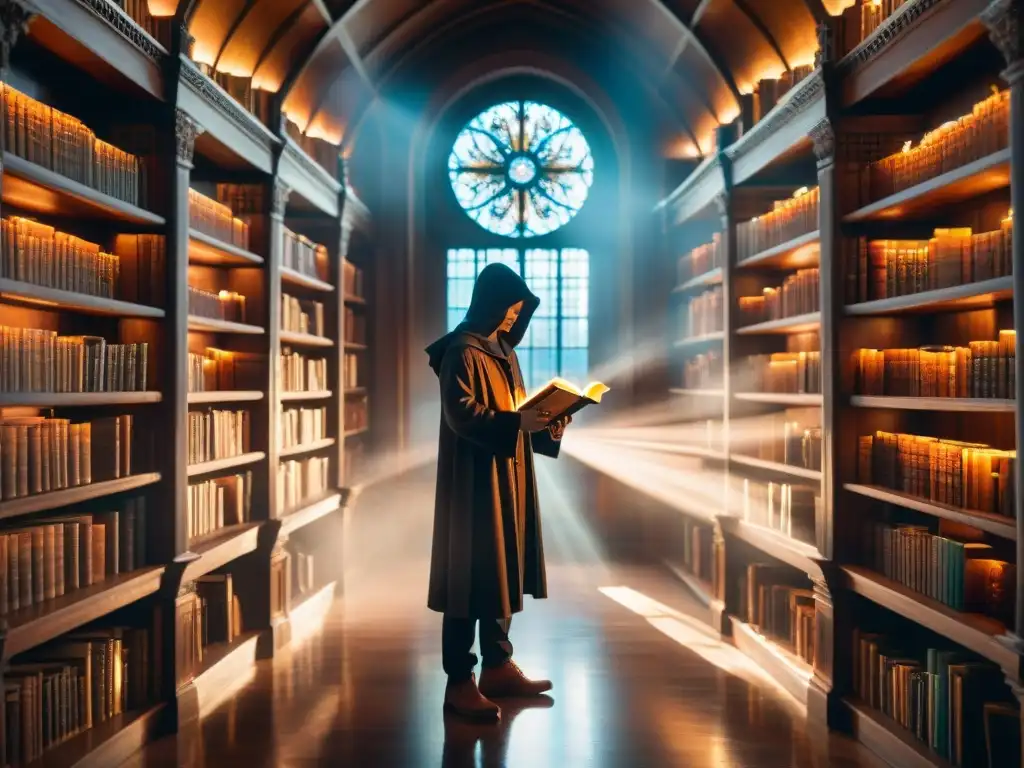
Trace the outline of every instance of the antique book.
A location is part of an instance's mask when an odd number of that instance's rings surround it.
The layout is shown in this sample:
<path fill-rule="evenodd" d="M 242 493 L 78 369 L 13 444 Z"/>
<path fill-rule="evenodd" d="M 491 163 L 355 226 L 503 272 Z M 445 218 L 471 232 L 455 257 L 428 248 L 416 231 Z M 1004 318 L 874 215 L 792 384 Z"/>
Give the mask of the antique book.
<path fill-rule="evenodd" d="M 563 379 L 554 377 L 536 393 L 519 406 L 518 410 L 522 412 L 533 410 L 550 414 L 550 421 L 573 415 L 587 405 L 600 403 L 603 395 L 610 388 L 600 382 L 592 382 L 582 389 Z"/>

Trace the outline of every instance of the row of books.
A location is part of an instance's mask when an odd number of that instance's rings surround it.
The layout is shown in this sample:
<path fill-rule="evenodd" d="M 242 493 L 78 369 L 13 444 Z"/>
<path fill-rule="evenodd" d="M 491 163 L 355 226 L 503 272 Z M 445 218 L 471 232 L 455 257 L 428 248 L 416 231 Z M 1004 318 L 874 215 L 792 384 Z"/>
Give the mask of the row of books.
<path fill-rule="evenodd" d="M 350 306 L 345 306 L 344 311 L 344 341 L 360 344 L 366 344 L 366 317 L 362 311 L 357 311 Z"/>
<path fill-rule="evenodd" d="M 723 292 L 720 286 L 704 292 L 688 301 L 685 307 L 684 327 L 683 332 L 684 337 L 697 337 L 724 330 L 724 315 Z"/>
<path fill-rule="evenodd" d="M 820 277 L 818 268 L 800 270 L 786 277 L 782 285 L 776 288 L 766 287 L 760 296 L 751 296 L 739 297 L 738 303 L 741 325 L 750 325 L 820 311 Z"/>
<path fill-rule="evenodd" d="M 806 415 L 797 418 L 786 412 L 751 418 L 733 424 L 734 432 L 733 444 L 741 454 L 751 455 L 755 458 L 813 470 L 821 470 L 821 447 L 822 433 L 820 425 L 820 411 L 811 414 L 812 409 L 806 409 Z"/>
<path fill-rule="evenodd" d="M 854 691 L 863 703 L 887 716 L 952 765 L 965 768 L 1019 765 L 1021 760 L 1021 715 L 1005 682 L 1005 675 L 999 667 L 961 650 L 944 647 L 929 647 L 909 642 L 905 633 L 869 632 L 857 627 L 854 631 L 853 675 Z"/>
<path fill-rule="evenodd" d="M 201 649 L 220 643 L 231 643 L 243 633 L 242 606 L 231 573 L 212 573 L 198 578 L 195 583 L 196 592 L 199 602 L 198 640 Z"/>
<path fill-rule="evenodd" d="M 112 576 L 137 570 L 146 564 L 145 497 L 132 497 L 113 504 L 106 500 L 101 511 L 68 512 L 50 517 L 30 519 L 17 527 L 0 529 L 0 616 L 25 609 L 101 582 Z"/>
<path fill-rule="evenodd" d="M 758 392 L 800 394 L 821 393 L 821 363 L 820 352 L 812 352 L 794 352 L 774 353 L 767 355 L 752 355 L 747 358 L 745 376 L 750 380 L 742 382 L 742 388 L 747 391 Z"/>
<path fill-rule="evenodd" d="M 0 326 L 0 392 L 55 392 L 60 393 L 145 391 L 147 387 L 148 343 L 109 344 L 100 336 L 58 336 L 56 331 Z"/>
<path fill-rule="evenodd" d="M 1000 556 L 991 545 L 980 541 L 967 541 L 933 532 L 928 525 L 877 523 L 866 525 L 865 541 L 868 564 L 875 571 L 955 610 L 984 614 L 1012 624 L 1016 587 L 1016 567 Z"/>
<path fill-rule="evenodd" d="M 693 278 L 707 273 L 716 268 L 723 267 L 725 258 L 725 250 L 723 246 L 720 233 L 715 233 L 710 243 L 703 244 L 698 246 L 678 259 L 678 282 L 682 284 Z"/>
<path fill-rule="evenodd" d="M 281 327 L 284 331 L 304 333 L 322 337 L 326 336 L 326 327 L 324 315 L 324 306 L 322 302 L 302 299 L 288 294 L 282 294 L 281 301 Z"/>
<path fill-rule="evenodd" d="M 900 151 L 863 167 L 862 188 L 866 187 L 871 200 L 877 200 L 909 188 L 974 161 L 988 156 L 1008 146 L 1010 97 L 1009 90 L 995 91 L 991 96 L 975 104 L 971 112 L 926 133 L 915 148 L 909 140 Z"/>
<path fill-rule="evenodd" d="M 223 350 L 210 347 L 199 353 L 190 352 L 188 356 L 188 392 L 226 391 L 250 389 L 262 390 L 265 386 L 261 382 L 265 368 L 265 357 L 257 354 Z"/>
<path fill-rule="evenodd" d="M 999 341 L 972 341 L 966 346 L 934 346 L 915 349 L 863 349 L 855 351 L 857 372 L 857 393 L 865 395 L 885 395 L 914 397 L 983 398 L 1015 399 L 1015 330 L 999 331 Z"/>
<path fill-rule="evenodd" d="M 45 764 L 49 750 L 124 713 L 144 709 L 156 699 L 159 655 L 153 651 L 156 640 L 148 628 L 100 626 L 79 630 L 21 656 L 11 663 L 4 676 L 3 753 L 6 765 Z"/>
<path fill-rule="evenodd" d="M 226 243 L 232 244 L 246 250 L 249 250 L 249 224 L 234 216 L 232 210 L 227 206 L 200 193 L 193 189 L 189 189 L 189 221 L 190 227 L 209 236 Z"/>
<path fill-rule="evenodd" d="M 295 141 L 297 145 L 319 165 L 327 171 L 331 178 L 337 181 L 342 181 L 341 172 L 339 165 L 340 161 L 339 147 L 324 139 L 318 137 L 305 135 L 299 125 L 286 118 L 285 122 L 287 134 Z"/>
<path fill-rule="evenodd" d="M 816 544 L 815 525 L 820 499 L 813 488 L 785 483 L 765 482 L 744 478 L 742 488 L 742 520 L 777 531 L 787 536 L 806 543 Z"/>
<path fill-rule="evenodd" d="M 115 298 L 120 280 L 120 260 L 118 256 L 102 251 L 99 245 L 57 230 L 53 227 L 25 218 L 14 216 L 0 219 L 0 277 L 100 297 Z"/>
<path fill-rule="evenodd" d="M 133 416 L 127 415 L 114 417 L 98 418 L 88 422 L 71 424 L 70 419 L 37 416 L 7 417 L 0 419 L 0 498 L 7 500 L 130 476 L 133 468 Z"/>
<path fill-rule="evenodd" d="M 78 119 L 31 98 L 5 83 L 0 91 L 5 129 L 3 150 L 132 205 L 145 205 L 144 164 L 140 159 L 100 139 Z"/>
<path fill-rule="evenodd" d="M 682 517 L 683 532 L 682 551 L 684 569 L 689 573 L 707 584 L 712 584 L 714 580 L 715 563 L 714 552 L 714 532 L 711 526 L 699 523 L 688 517 Z"/>
<path fill-rule="evenodd" d="M 740 261 L 818 229 L 819 191 L 817 187 L 810 189 L 803 187 L 796 191 L 792 197 L 774 202 L 771 211 L 736 225 L 737 249 L 737 257 Z"/>
<path fill-rule="evenodd" d="M 955 507 L 1001 515 L 1010 518 L 1015 516 L 1015 491 L 1014 470 L 1017 452 L 996 449 L 984 444 L 940 439 L 926 436 L 878 431 L 873 435 L 860 436 L 858 447 L 858 483 L 880 486 Z"/>
<path fill-rule="evenodd" d="M 293 352 L 289 347 L 284 347 L 278 358 L 278 380 L 283 391 L 290 392 L 303 392 L 320 391 L 329 389 L 327 374 L 327 363 L 325 358 L 311 358 L 299 352 Z"/>
<path fill-rule="evenodd" d="M 354 297 L 364 297 L 364 275 L 363 271 L 346 258 L 342 263 L 342 274 L 344 295 Z"/>
<path fill-rule="evenodd" d="M 344 405 L 344 423 L 346 431 L 360 430 L 368 427 L 368 406 L 366 398 L 355 397 L 345 398 Z"/>
<path fill-rule="evenodd" d="M 236 292 L 228 291 L 210 291 L 188 285 L 188 315 L 240 323 L 246 323 L 245 316 L 246 297 Z"/>
<path fill-rule="evenodd" d="M 273 92 L 254 87 L 252 77 L 247 75 L 238 75 L 220 71 L 204 63 L 196 62 L 197 68 L 205 75 L 215 82 L 233 99 L 244 109 L 258 119 L 265 125 L 269 126 L 275 114 L 273 99 L 275 95 Z"/>
<path fill-rule="evenodd" d="M 329 487 L 329 458 L 313 456 L 295 460 L 282 461 L 278 466 L 277 489 L 277 508 L 280 514 L 285 514 L 299 507 L 308 500 L 316 499 L 326 493 Z"/>
<path fill-rule="evenodd" d="M 329 278 L 328 265 L 328 252 L 325 246 L 315 243 L 304 235 L 298 234 L 283 226 L 283 242 L 282 265 L 303 275 L 325 281 Z"/>
<path fill-rule="evenodd" d="M 327 409 L 323 407 L 319 408 L 300 408 L 286 408 L 281 412 L 280 431 L 280 447 L 285 449 L 318 441 L 327 438 Z"/>
<path fill-rule="evenodd" d="M 869 240 L 865 237 L 842 239 L 841 244 L 845 269 L 845 300 L 848 304 L 914 294 L 1012 275 L 1013 211 L 1002 220 L 999 230 L 973 233 L 971 228 L 951 228 L 935 229 L 933 237 L 927 240 Z"/>
<path fill-rule="evenodd" d="M 715 389 L 721 387 L 724 373 L 722 355 L 714 350 L 686 359 L 683 364 L 683 386 L 688 389 Z"/>
<path fill-rule="evenodd" d="M 798 65 L 789 70 L 784 71 L 777 77 L 765 77 L 760 79 L 754 84 L 752 93 L 747 97 L 750 101 L 749 109 L 751 125 L 757 122 L 770 112 L 783 97 L 813 71 L 813 67 L 809 65 Z"/>
<path fill-rule="evenodd" d="M 839 55 L 844 56 L 855 48 L 870 35 L 907 0 L 856 0 L 852 4 L 845 8 L 838 20 L 837 44 L 840 48 Z"/>
<path fill-rule="evenodd" d="M 346 389 L 354 389 L 360 386 L 359 365 L 359 354 L 349 352 L 344 354 L 343 365 L 343 387 Z"/>
<path fill-rule="evenodd" d="M 774 565 L 763 563 L 750 563 L 740 580 L 740 614 L 749 625 L 774 642 L 790 650 L 809 665 L 814 663 L 815 613 L 815 602 L 813 590 L 805 575 L 787 566 Z"/>
<path fill-rule="evenodd" d="M 252 490 L 252 472 L 238 474 L 215 478 L 188 485 L 188 504 L 187 537 L 189 541 L 209 535 L 226 527 L 248 522 L 250 518 Z"/>
<path fill-rule="evenodd" d="M 251 432 L 250 412 L 241 410 L 232 411 L 226 410 L 212 409 L 208 411 L 188 411 L 187 460 L 189 464 L 195 464 L 242 455 L 249 451 Z"/>

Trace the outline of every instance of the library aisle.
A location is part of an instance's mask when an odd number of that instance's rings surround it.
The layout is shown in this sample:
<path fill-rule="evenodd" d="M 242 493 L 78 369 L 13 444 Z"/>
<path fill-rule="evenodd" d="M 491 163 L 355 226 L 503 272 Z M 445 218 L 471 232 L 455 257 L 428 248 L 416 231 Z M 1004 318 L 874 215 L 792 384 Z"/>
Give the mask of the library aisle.
<path fill-rule="evenodd" d="M 884 766 L 848 736 L 811 730 L 799 706 L 738 650 L 714 638 L 687 614 L 698 615 L 699 605 L 667 577 L 650 570 L 581 561 L 558 535 L 569 516 L 552 488 L 543 488 L 551 530 L 550 600 L 531 602 L 512 624 L 517 660 L 532 674 L 550 676 L 554 683 L 553 697 L 531 707 L 505 704 L 502 724 L 472 725 L 444 716 L 440 704 L 444 686 L 439 653 L 440 618 L 423 607 L 427 557 L 382 558 L 367 553 L 367 565 L 336 604 L 323 629 L 258 667 L 253 678 L 238 694 L 203 720 L 200 739 L 166 737 L 134 757 L 124 768 L 171 766 L 236 766 L 321 765 L 393 767 L 463 766 L 684 767 L 739 766 L 750 768 Z M 414 504 L 394 505 L 376 533 L 387 532 L 395 551 L 416 550 L 429 531 L 431 490 L 425 479 Z M 353 531 L 348 550 L 371 542 L 367 531 Z"/>

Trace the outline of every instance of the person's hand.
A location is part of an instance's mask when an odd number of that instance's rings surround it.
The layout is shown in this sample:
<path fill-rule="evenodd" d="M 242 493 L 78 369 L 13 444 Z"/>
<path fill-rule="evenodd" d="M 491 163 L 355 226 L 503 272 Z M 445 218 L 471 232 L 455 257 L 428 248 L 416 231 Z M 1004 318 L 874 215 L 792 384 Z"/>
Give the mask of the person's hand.
<path fill-rule="evenodd" d="M 546 411 L 530 410 L 520 412 L 521 418 L 520 429 L 525 432 L 531 433 L 540 431 L 548 427 L 552 415 Z"/>
<path fill-rule="evenodd" d="M 565 416 L 565 417 L 549 424 L 547 427 L 553 440 L 558 441 L 562 439 L 565 429 L 572 421 L 572 416 Z"/>

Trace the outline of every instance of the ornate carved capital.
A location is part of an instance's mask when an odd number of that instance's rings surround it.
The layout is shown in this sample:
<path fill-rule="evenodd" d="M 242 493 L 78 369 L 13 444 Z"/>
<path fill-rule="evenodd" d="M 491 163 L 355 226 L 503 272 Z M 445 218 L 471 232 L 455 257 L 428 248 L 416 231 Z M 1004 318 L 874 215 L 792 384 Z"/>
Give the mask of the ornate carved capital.
<path fill-rule="evenodd" d="M 273 182 L 272 198 L 271 205 L 272 203 L 271 214 L 278 216 L 284 216 L 288 200 L 291 192 L 291 188 L 277 177 Z"/>
<path fill-rule="evenodd" d="M 813 142 L 814 152 L 817 159 L 819 168 L 827 166 L 834 162 L 835 156 L 835 135 L 831 121 L 827 118 L 820 121 L 810 130 L 809 135 Z"/>
<path fill-rule="evenodd" d="M 35 14 L 23 0 L 0 0 L 0 67 L 7 68 L 11 51 L 22 35 L 27 32 L 28 27 Z"/>
<path fill-rule="evenodd" d="M 1008 65 L 1007 70 L 1003 73 L 1004 79 L 1011 83 L 1021 77 L 1024 72 L 1022 64 L 1022 54 L 1024 54 L 1024 42 L 1021 37 L 1021 29 L 1019 25 L 1019 0 L 994 0 L 979 16 L 988 29 L 991 40 L 1002 54 Z"/>
<path fill-rule="evenodd" d="M 175 132 L 177 157 L 179 161 L 191 165 L 193 160 L 195 139 L 204 130 L 186 113 L 178 108 L 176 112 L 176 119 Z"/>

